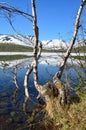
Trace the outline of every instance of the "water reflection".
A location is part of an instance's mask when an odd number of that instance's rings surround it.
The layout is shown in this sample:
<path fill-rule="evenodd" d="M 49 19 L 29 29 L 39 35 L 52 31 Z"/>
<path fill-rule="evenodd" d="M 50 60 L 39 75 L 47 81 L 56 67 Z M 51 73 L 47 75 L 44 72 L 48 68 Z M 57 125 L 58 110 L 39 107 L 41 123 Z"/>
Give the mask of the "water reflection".
<path fill-rule="evenodd" d="M 27 119 L 29 116 L 29 120 L 32 112 L 33 114 L 33 110 L 37 109 L 37 99 L 36 101 L 37 92 L 34 86 L 33 79 L 33 73 L 31 73 L 28 83 L 29 85 L 30 100 L 29 101 L 26 97 L 25 99 L 24 89 L 24 85 L 23 87 L 24 81 L 24 77 L 27 70 L 27 65 L 30 64 L 31 60 L 31 58 L 29 62 L 27 61 L 29 60 L 22 61 L 17 64 L 13 65 L 13 67 L 10 63 L 11 66 L 7 67 L 9 66 L 2 67 L 2 69 L 0 69 L 0 129 L 4 130 L 8 129 L 7 130 L 11 129 L 14 130 L 20 128 L 24 129 L 28 129 Z M 79 74 L 81 74 L 83 79 L 85 79 L 86 81 L 86 77 L 85 68 L 84 71 L 80 68 L 77 69 L 73 68 L 68 68 L 64 70 L 64 73 L 62 77 L 62 80 L 65 82 L 67 76 L 70 86 L 75 87 L 79 82 Z M 53 76 L 59 68 L 51 65 L 47 65 L 39 64 L 38 68 L 39 70 L 39 81 L 42 85 L 43 84 L 48 81 L 52 81 L 52 78 Z M 15 67 L 16 65 L 16 77 L 18 81 L 19 87 L 19 89 L 15 87 L 15 85 L 13 82 L 13 71 Z M 6 124 L 4 127 L 4 123 Z"/>

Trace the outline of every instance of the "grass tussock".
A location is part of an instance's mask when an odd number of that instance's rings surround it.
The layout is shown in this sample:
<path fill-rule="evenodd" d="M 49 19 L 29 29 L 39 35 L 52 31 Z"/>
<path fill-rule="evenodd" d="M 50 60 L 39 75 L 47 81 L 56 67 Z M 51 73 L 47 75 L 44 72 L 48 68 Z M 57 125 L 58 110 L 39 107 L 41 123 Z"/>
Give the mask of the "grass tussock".
<path fill-rule="evenodd" d="M 53 126 L 52 130 L 86 130 L 86 94 L 79 94 L 79 97 L 78 98 L 81 100 L 77 100 L 77 97 L 72 98 L 71 101 L 72 99 L 72 101 L 69 109 L 68 106 L 67 107 L 66 105 L 64 110 L 58 103 L 58 107 L 57 108 L 54 104 L 53 107 L 53 112 L 52 110 L 53 114 L 53 122 L 52 126 Z M 46 120 L 46 123 L 48 124 L 49 122 L 50 125 L 50 120 L 48 123 L 48 120 Z M 49 128 L 45 129 L 47 130 Z M 76 99 L 76 103 L 75 101 Z M 45 125 L 47 126 L 49 125 L 47 125 Z"/>
<path fill-rule="evenodd" d="M 34 127 L 30 130 L 39 130 L 37 129 L 42 130 L 86 130 L 86 94 L 79 94 L 78 98 L 81 100 L 77 100 L 77 97 L 73 97 L 71 100 L 71 104 L 70 107 L 66 106 L 64 107 L 66 108 L 62 108 L 57 101 L 57 105 L 55 101 L 53 102 L 51 102 L 51 107 L 47 108 L 49 113 L 49 114 L 46 113 L 44 117 L 40 122 L 32 123 L 32 127 L 34 123 Z"/>

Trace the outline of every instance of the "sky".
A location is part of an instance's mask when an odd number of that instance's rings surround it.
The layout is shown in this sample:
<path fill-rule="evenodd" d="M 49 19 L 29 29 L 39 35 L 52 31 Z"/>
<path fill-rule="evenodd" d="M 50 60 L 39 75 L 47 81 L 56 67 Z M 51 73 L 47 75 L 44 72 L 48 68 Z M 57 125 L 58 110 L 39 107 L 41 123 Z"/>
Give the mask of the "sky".
<path fill-rule="evenodd" d="M 81 0 L 47 0 L 36 0 L 37 19 L 37 21 L 39 29 L 39 39 L 42 40 L 60 39 L 66 40 L 66 41 L 71 39 L 73 32 L 74 28 L 74 24 L 77 12 L 81 2 Z M 32 23 L 26 19 L 21 16 L 14 16 L 12 19 L 14 27 L 16 28 L 17 32 L 22 34 L 25 35 L 33 35 Z M 31 14 L 31 0 L 0 0 L 0 2 L 8 2 L 14 6 L 22 10 Z M 7 19 L 5 17 L 5 19 L 1 17 L 0 20 L 0 34 L 15 34 L 15 33 L 9 23 Z"/>

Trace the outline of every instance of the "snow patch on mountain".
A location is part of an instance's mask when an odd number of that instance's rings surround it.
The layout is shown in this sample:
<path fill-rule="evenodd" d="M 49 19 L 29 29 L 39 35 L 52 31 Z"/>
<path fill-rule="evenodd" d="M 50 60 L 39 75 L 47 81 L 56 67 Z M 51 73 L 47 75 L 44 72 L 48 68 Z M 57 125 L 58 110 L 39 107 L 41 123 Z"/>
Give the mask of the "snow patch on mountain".
<path fill-rule="evenodd" d="M 31 36 L 15 35 L 0 35 L 0 43 L 2 43 L 9 44 L 7 43 L 11 44 L 15 44 L 20 45 L 28 46 L 32 47 L 33 45 L 33 37 Z"/>
<path fill-rule="evenodd" d="M 43 48 L 48 49 L 58 49 L 56 50 L 61 49 L 67 49 L 67 48 L 69 45 L 69 43 L 64 42 L 66 41 L 60 40 L 54 39 L 56 40 L 50 40 L 42 41 L 43 47 Z"/>
<path fill-rule="evenodd" d="M 0 43 L 6 43 L 7 45 L 7 43 L 11 44 L 15 44 L 27 46 L 33 47 L 34 39 L 34 37 L 32 36 L 16 35 L 0 35 Z M 67 49 L 67 48 L 69 45 L 69 43 L 64 42 L 66 41 L 60 40 L 42 40 L 44 41 L 39 41 L 39 44 L 41 42 L 44 49 L 48 49 L 52 50 L 53 49 L 58 49 L 56 50 L 61 49 Z"/>

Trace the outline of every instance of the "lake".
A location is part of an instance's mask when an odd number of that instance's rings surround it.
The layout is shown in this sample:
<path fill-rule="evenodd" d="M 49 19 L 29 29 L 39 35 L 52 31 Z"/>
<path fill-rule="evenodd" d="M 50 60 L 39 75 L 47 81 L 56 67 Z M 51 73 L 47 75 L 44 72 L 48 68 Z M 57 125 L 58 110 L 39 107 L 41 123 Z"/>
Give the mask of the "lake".
<path fill-rule="evenodd" d="M 24 130 L 28 130 L 28 125 L 27 121 L 29 117 L 30 119 L 30 115 L 33 109 L 37 107 L 37 99 L 36 101 L 37 92 L 34 86 L 33 79 L 33 73 L 31 74 L 28 82 L 29 86 L 28 88 L 29 90 L 30 95 L 30 99 L 28 102 L 28 113 L 26 114 L 23 108 L 23 104 L 25 100 L 24 91 L 24 85 L 23 87 L 24 81 L 24 77 L 27 70 L 27 65 L 33 60 L 29 59 L 30 60 L 24 59 L 26 60 L 21 60 L 21 62 L 15 61 L 17 62 L 13 61 L 14 62 L 8 64 L 8 62 L 2 62 L 2 65 L 0 69 L 0 130 L 17 130 L 19 129 Z M 86 69 L 82 69 L 78 67 L 69 67 L 65 69 L 62 78 L 62 80 L 65 84 L 66 78 L 68 81 L 70 86 L 73 88 L 79 84 L 79 80 L 78 80 L 80 77 L 85 80 L 86 80 Z M 39 79 L 39 83 L 42 84 L 46 83 L 48 81 L 52 81 L 53 75 L 58 71 L 59 67 L 54 65 L 42 64 L 45 62 L 41 62 L 38 67 Z M 19 86 L 19 90 L 16 90 L 15 84 L 13 83 L 14 69 L 16 65 L 16 74 Z"/>

